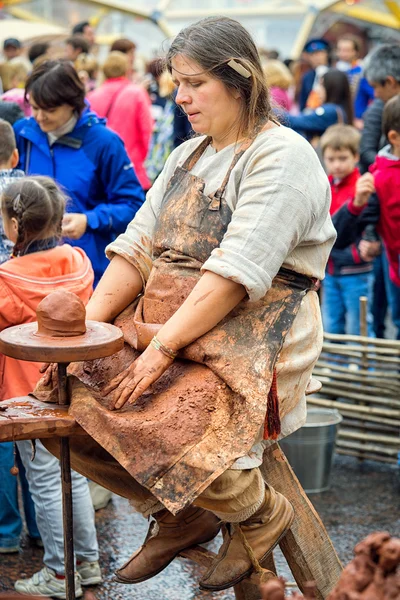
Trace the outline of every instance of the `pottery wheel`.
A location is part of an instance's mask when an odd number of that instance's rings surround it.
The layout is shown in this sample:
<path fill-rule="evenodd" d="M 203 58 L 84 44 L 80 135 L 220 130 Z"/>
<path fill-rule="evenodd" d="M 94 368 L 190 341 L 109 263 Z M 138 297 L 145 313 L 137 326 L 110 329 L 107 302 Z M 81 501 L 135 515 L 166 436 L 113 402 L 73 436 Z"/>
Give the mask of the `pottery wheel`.
<path fill-rule="evenodd" d="M 0 352 L 7 356 L 20 360 L 39 362 L 51 362 L 64 363 L 91 360 L 110 356 L 123 348 L 124 342 L 123 335 L 120 329 L 114 325 L 88 320 L 86 324 L 86 334 L 70 337 L 57 337 L 37 335 L 38 323 L 34 322 L 7 328 L 0 333 Z"/>

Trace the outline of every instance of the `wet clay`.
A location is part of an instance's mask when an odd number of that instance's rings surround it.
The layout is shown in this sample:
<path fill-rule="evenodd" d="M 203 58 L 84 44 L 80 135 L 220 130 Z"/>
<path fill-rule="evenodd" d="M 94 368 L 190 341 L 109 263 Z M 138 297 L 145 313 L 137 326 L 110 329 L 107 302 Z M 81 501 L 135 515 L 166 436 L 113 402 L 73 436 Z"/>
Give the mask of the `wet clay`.
<path fill-rule="evenodd" d="M 69 363 L 74 361 L 89 360 L 111 355 L 123 348 L 123 334 L 118 328 L 110 324 L 93 321 L 86 321 L 86 309 L 80 298 L 73 293 L 64 290 L 60 290 L 51 293 L 40 302 L 36 310 L 37 322 L 26 323 L 7 328 L 0 332 L 0 353 L 15 359 L 36 362 L 58 362 Z"/>
<path fill-rule="evenodd" d="M 86 313 L 85 307 L 81 299 L 74 293 L 64 290 L 58 290 L 50 294 L 41 301 L 38 306 L 36 312 L 38 325 L 37 336 L 66 337 L 71 337 L 83 335 L 86 331 L 86 327 L 85 323 Z"/>
<path fill-rule="evenodd" d="M 377 532 L 371 534 L 356 546 L 354 551 L 355 557 L 344 569 L 337 585 L 327 598 L 327 600 L 398 600 L 400 596 L 400 539 L 392 537 L 386 532 Z M 277 578 L 260 587 L 263 600 L 285 600 L 285 588 L 283 579 Z M 296 594 L 288 597 L 293 600 L 310 599 L 315 597 L 313 593 L 314 585 L 310 584 L 304 595 Z"/>

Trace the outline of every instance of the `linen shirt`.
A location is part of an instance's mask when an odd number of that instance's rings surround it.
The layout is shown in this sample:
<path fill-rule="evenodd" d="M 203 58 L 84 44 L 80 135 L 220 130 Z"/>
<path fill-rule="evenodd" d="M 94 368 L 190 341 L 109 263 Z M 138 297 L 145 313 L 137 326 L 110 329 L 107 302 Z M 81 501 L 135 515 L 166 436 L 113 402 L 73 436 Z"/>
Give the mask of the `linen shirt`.
<path fill-rule="evenodd" d="M 283 125 L 260 133 L 237 163 L 231 173 L 224 197 L 232 212 L 232 219 L 219 248 L 213 251 L 201 268 L 231 279 L 245 287 L 250 300 L 258 300 L 264 296 L 281 266 L 320 279 L 324 277 L 326 264 L 336 235 L 329 213 L 331 198 L 330 186 L 326 175 L 314 150 L 303 137 Z M 309 292 L 304 299 L 293 325 L 287 336 L 277 364 L 279 399 L 290 394 L 298 403 L 282 420 L 282 438 L 304 425 L 306 414 L 305 390 L 322 345 L 322 327 L 318 298 L 315 292 Z M 110 259 L 117 253 L 139 269 L 144 286 L 150 274 L 152 262 L 151 241 L 157 217 L 161 208 L 166 187 L 177 166 L 182 164 L 204 138 L 199 136 L 182 144 L 170 156 L 162 172 L 147 195 L 146 201 L 124 233 L 107 247 L 106 252 Z M 232 161 L 237 146 L 233 144 L 217 152 L 209 145 L 191 172 L 205 181 L 204 194 L 210 194 L 219 188 Z M 232 465 L 232 469 L 248 469 L 260 466 L 265 445 L 261 432 L 250 451 Z"/>
<path fill-rule="evenodd" d="M 271 286 L 272 280 L 282 265 L 297 272 L 323 279 L 325 266 L 336 235 L 329 213 L 331 194 L 329 182 L 314 150 L 300 135 L 282 125 L 261 133 L 239 160 L 231 173 L 224 197 L 233 212 L 231 221 L 220 245 L 203 265 L 203 271 L 208 270 L 241 284 L 245 287 L 251 302 L 262 298 Z M 160 210 L 167 185 L 177 166 L 182 164 L 204 138 L 199 136 L 182 144 L 170 155 L 162 172 L 147 195 L 146 201 L 124 233 L 107 247 L 106 254 L 111 259 L 114 254 L 119 254 L 137 267 L 145 284 L 150 274 L 152 259 L 150 248 L 155 224 Z M 237 146 L 232 144 L 217 152 L 209 145 L 191 172 L 205 181 L 204 193 L 209 194 L 217 190 L 230 166 Z"/>

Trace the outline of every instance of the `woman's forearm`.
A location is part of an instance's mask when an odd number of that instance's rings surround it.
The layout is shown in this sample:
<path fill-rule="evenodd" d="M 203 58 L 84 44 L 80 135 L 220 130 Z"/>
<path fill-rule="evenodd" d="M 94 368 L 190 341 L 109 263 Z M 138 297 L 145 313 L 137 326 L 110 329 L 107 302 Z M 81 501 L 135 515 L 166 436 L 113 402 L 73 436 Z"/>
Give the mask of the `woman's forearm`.
<path fill-rule="evenodd" d="M 173 350 L 177 350 L 184 347 L 209 331 L 216 325 L 246 296 L 246 291 L 243 286 L 207 270 L 206 271 L 183 304 L 162 328 L 157 336 L 162 343 Z"/>
<path fill-rule="evenodd" d="M 110 322 L 135 299 L 142 290 L 143 286 L 141 277 L 137 268 L 120 256 L 116 255 L 111 261 L 100 281 L 86 308 L 86 315 L 87 319 L 105 322 Z"/>

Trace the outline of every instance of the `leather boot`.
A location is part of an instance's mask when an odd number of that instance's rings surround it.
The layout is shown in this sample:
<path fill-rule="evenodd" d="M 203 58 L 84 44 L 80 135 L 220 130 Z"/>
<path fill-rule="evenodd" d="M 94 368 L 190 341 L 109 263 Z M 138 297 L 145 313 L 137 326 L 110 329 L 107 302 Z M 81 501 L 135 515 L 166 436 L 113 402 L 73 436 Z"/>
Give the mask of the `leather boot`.
<path fill-rule="evenodd" d="M 226 532 L 224 536 L 224 541 L 216 558 L 200 582 L 200 588 L 213 591 L 220 591 L 235 585 L 251 574 L 254 566 L 244 545 L 242 533 L 245 537 L 255 558 L 261 564 L 289 530 L 293 521 L 294 515 L 293 507 L 287 499 L 271 487 L 267 486 L 264 502 L 254 515 L 242 523 L 227 523 Z"/>
<path fill-rule="evenodd" d="M 139 583 L 156 575 L 169 565 L 172 561 L 181 551 L 197 544 L 205 543 L 211 540 L 218 534 L 221 524 L 218 518 L 212 513 L 201 508 L 191 506 L 174 517 L 168 510 L 163 510 L 154 515 L 156 520 L 151 523 L 144 543 L 121 568 L 116 571 L 116 577 L 119 582 L 127 584 Z"/>

